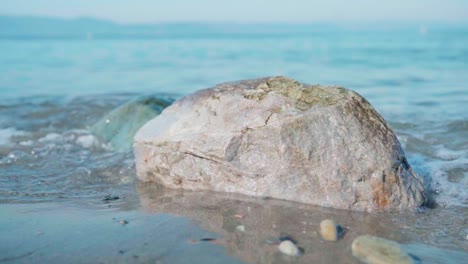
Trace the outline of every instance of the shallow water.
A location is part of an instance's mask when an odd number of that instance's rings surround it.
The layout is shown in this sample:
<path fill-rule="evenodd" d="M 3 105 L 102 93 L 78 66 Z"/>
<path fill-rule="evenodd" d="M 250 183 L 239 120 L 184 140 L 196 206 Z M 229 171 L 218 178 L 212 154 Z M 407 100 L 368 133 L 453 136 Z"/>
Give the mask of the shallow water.
<path fill-rule="evenodd" d="M 360 233 L 369 233 L 396 240 L 417 251 L 417 243 L 460 252 L 468 252 L 468 86 L 468 28 L 441 26 L 421 35 L 417 27 L 408 26 L 385 30 L 365 29 L 336 29 L 329 31 L 306 30 L 298 34 L 247 35 L 236 37 L 222 37 L 207 34 L 203 37 L 184 36 L 143 39 L 3 39 L 0 43 L 0 113 L 0 239 L 0 261 L 13 262 L 49 261 L 58 262 L 66 255 L 86 245 L 82 241 L 85 235 L 77 236 L 79 241 L 62 250 L 53 246 L 77 230 L 83 234 L 90 234 L 102 228 L 104 237 L 120 241 L 115 232 L 125 231 L 111 219 L 121 217 L 140 219 L 132 235 L 145 237 L 144 227 L 151 226 L 154 233 L 161 233 L 165 240 L 151 242 L 160 246 L 174 236 L 167 253 L 151 253 L 140 244 L 144 239 L 132 240 L 141 262 L 164 256 L 162 262 L 186 262 L 198 252 L 185 240 L 210 234 L 219 238 L 219 244 L 196 243 L 195 247 L 219 261 L 257 263 L 294 261 L 283 258 L 265 241 L 284 232 L 295 236 L 306 253 L 298 261 L 340 262 L 347 263 L 354 261 L 349 254 L 349 242 Z M 117 153 L 90 133 L 89 128 L 109 111 L 142 94 L 169 93 L 176 97 L 225 81 L 259 77 L 269 75 L 286 75 L 307 83 L 338 84 L 354 90 L 365 96 L 387 120 L 395 131 L 415 171 L 424 178 L 427 187 L 438 206 L 421 214 L 412 212 L 394 215 L 350 213 L 280 201 L 268 201 L 228 195 L 205 193 L 179 193 L 148 191 L 136 183 L 132 153 Z M 329 245 L 315 236 L 318 223 L 323 217 L 333 217 L 351 229 L 340 243 Z M 103 247 L 102 262 L 129 261 L 133 256 L 118 253 L 118 247 Z M 39 236 L 38 240 L 26 242 L 28 235 L 34 235 L 36 224 L 54 234 L 50 239 Z M 100 199 L 109 194 L 122 198 L 110 209 Z M 230 216 L 236 213 L 253 215 L 241 221 Z M 76 225 L 67 224 L 67 214 L 76 210 L 76 215 L 71 216 Z M 234 228 L 242 222 L 247 231 L 241 235 Z M 55 229 L 52 219 L 64 225 L 62 229 Z M 50 243 L 41 249 L 42 239 L 49 239 Z M 32 252 L 23 258 L 9 258 Z M 450 254 L 455 264 L 458 254 Z M 178 255 L 179 246 L 187 253 Z M 163 230 L 168 227 L 173 228 L 170 234 Z M 29 216 L 38 222 L 28 223 Z M 23 231 L 26 237 L 14 236 Z M 160 226 L 159 221 L 173 223 Z M 97 248 L 93 259 L 100 255 Z M 95 213 L 101 216 L 92 221 Z"/>

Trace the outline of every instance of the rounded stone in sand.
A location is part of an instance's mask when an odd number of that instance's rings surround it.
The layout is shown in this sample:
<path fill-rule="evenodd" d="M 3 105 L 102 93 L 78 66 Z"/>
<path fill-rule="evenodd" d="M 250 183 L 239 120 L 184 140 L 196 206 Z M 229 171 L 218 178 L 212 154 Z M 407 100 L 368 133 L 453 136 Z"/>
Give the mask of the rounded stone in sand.
<path fill-rule="evenodd" d="M 403 251 L 400 247 L 400 245 L 396 242 L 378 237 L 368 235 L 364 235 L 356 238 L 352 243 L 352 252 L 353 256 L 357 258 L 361 261 L 365 263 L 372 264 L 384 264 L 388 263 L 399 264 L 410 264 L 414 263 L 407 253 Z"/>
<path fill-rule="evenodd" d="M 337 225 L 335 221 L 330 219 L 326 219 L 320 222 L 320 233 L 323 239 L 327 241 L 337 241 L 339 238 L 339 225 Z"/>
<path fill-rule="evenodd" d="M 292 241 L 288 240 L 285 240 L 281 242 L 278 247 L 280 252 L 286 255 L 292 256 L 296 256 L 299 255 L 299 249 Z"/>

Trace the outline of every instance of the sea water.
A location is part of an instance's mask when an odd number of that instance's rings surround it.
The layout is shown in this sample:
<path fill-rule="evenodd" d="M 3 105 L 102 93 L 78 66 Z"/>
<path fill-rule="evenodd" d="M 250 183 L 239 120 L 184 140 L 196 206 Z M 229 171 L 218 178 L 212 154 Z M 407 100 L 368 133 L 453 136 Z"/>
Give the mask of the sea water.
<path fill-rule="evenodd" d="M 128 197 L 127 203 L 115 205 L 122 210 L 138 210 L 147 199 L 152 206 L 142 206 L 153 213 L 170 213 L 201 222 L 212 214 L 226 214 L 221 207 L 213 206 L 212 212 L 199 204 L 201 197 L 195 197 L 194 207 L 199 206 L 201 216 L 162 207 L 174 207 L 167 199 L 159 205 L 150 199 L 158 200 L 137 186 L 132 152 L 114 152 L 90 132 L 89 128 L 109 111 L 139 96 L 149 94 L 169 94 L 175 98 L 221 82 L 278 75 L 284 75 L 309 84 L 339 85 L 356 91 L 369 100 L 395 131 L 413 168 L 423 179 L 438 207 L 421 216 L 407 215 L 386 220 L 403 229 L 392 233 L 376 223 L 389 216 L 378 216 L 369 223 L 388 237 L 401 241 L 425 244 L 439 248 L 464 251 L 468 249 L 468 27 L 447 25 L 421 28 L 418 24 L 380 27 L 344 26 L 331 28 L 320 25 L 261 25 L 250 32 L 245 24 L 240 32 L 231 29 L 236 26 L 220 25 L 222 34 L 209 31 L 167 33 L 155 36 L 118 36 L 48 37 L 40 36 L 4 37 L 0 38 L 0 199 L 3 215 L 14 205 L 19 203 L 34 211 L 35 204 L 51 204 L 55 206 L 83 201 L 78 207 L 91 210 L 97 205 L 108 206 L 100 200 L 107 194 Z M 245 262 L 263 261 L 254 257 L 247 245 L 235 246 L 227 242 L 228 255 L 233 255 Z M 280 204 L 286 215 L 278 217 L 286 221 L 288 209 L 293 216 L 310 213 L 299 204 Z M 252 204 L 266 220 L 273 205 L 256 201 Z M 354 220 L 364 218 L 336 212 L 335 217 L 341 217 L 351 226 Z M 268 234 L 264 231 L 252 246 L 260 249 Z M 221 229 L 202 224 L 199 228 L 223 235 Z M 224 202 L 235 201 L 250 208 L 250 202 L 223 197 Z M 13 249 L 0 246 L 0 255 L 8 255 Z M 238 208 L 226 206 L 235 214 Z M 276 223 L 287 230 L 287 224 Z M 45 205 L 36 205 L 40 212 Z M 41 216 L 48 218 L 46 209 Z M 304 233 L 293 228 L 290 232 Z"/>

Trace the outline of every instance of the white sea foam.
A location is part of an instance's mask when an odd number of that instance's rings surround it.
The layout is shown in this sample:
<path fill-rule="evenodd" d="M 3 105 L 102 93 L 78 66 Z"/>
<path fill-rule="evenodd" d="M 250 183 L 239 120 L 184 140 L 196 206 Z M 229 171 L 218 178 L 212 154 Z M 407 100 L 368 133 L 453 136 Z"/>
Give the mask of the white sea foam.
<path fill-rule="evenodd" d="M 445 161 L 435 161 L 429 162 L 431 182 L 431 189 L 435 194 L 435 199 L 438 204 L 442 206 L 459 206 L 468 207 L 468 192 L 466 191 L 468 188 L 468 158 L 460 158 L 455 160 Z M 458 179 L 457 181 L 451 181 L 448 172 L 455 169 L 460 170 L 456 172 Z"/>
<path fill-rule="evenodd" d="M 43 137 L 38 139 L 38 142 L 44 143 L 47 142 L 56 142 L 62 139 L 63 138 L 60 134 L 56 133 L 50 133 Z"/>
<path fill-rule="evenodd" d="M 90 148 L 94 146 L 98 146 L 99 145 L 99 141 L 95 136 L 91 135 L 87 134 L 89 135 L 82 135 L 77 137 L 76 142 L 79 145 L 85 148 Z"/>
<path fill-rule="evenodd" d="M 451 150 L 447 148 L 443 145 L 436 145 L 438 146 L 434 146 L 435 151 L 435 155 L 439 158 L 443 160 L 454 160 L 459 158 L 466 154 L 466 151 L 457 151 Z"/>
<path fill-rule="evenodd" d="M 25 133 L 24 131 L 16 130 L 15 128 L 11 127 L 8 128 L 0 129 L 0 145 L 10 145 L 11 143 L 11 138 L 14 136 L 24 135 Z"/>
<path fill-rule="evenodd" d="M 34 142 L 35 141 L 29 140 L 24 140 L 26 141 L 22 141 L 18 143 L 22 146 L 24 146 L 28 147 L 29 146 L 33 146 Z"/>
<path fill-rule="evenodd" d="M 64 144 L 61 146 L 70 146 L 70 147 L 74 144 L 80 146 L 84 148 L 101 147 L 105 148 L 105 146 L 100 142 L 98 138 L 91 134 L 88 130 L 80 129 L 73 129 L 65 132 L 61 134 L 55 133 L 50 133 L 38 139 L 37 142 L 44 143 L 49 145 L 54 144 Z"/>

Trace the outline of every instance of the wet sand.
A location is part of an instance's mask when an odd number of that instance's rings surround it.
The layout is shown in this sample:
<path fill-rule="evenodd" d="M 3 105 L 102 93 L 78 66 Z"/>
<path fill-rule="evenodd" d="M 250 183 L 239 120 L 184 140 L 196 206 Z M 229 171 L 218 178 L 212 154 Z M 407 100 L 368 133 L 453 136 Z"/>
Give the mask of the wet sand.
<path fill-rule="evenodd" d="M 0 204 L 0 263 L 196 263 L 359 263 L 352 255 L 350 246 L 353 239 L 360 235 L 369 234 L 398 241 L 417 263 L 461 263 L 468 257 L 467 222 L 468 210 L 463 208 L 435 209 L 423 212 L 379 213 L 371 214 L 337 210 L 271 199 L 261 199 L 229 194 L 170 190 L 158 186 L 139 183 L 136 187 L 136 192 L 114 201 L 90 200 L 85 199 L 23 204 Z M 319 222 L 327 217 L 333 219 L 349 230 L 338 242 L 327 242 L 321 239 L 318 233 Z M 278 238 L 286 235 L 293 237 L 304 251 L 300 257 L 283 256 L 277 249 Z M 128 224 L 122 224 L 124 219 Z"/>

